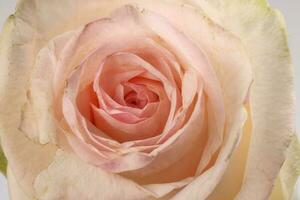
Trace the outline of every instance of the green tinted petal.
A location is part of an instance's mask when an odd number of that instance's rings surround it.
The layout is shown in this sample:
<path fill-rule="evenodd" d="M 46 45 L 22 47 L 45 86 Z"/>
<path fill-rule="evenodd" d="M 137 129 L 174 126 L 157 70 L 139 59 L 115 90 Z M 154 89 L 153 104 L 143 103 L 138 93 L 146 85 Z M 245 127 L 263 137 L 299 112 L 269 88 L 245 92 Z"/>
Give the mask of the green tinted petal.
<path fill-rule="evenodd" d="M 292 198 L 293 191 L 294 187 L 298 178 L 300 174 L 300 147 L 299 142 L 295 134 L 294 136 L 287 152 L 287 158 L 280 172 L 280 179 L 283 195 L 287 200 Z"/>
<path fill-rule="evenodd" d="M 4 174 L 5 175 L 6 175 L 7 163 L 7 161 L 0 145 L 0 172 Z"/>

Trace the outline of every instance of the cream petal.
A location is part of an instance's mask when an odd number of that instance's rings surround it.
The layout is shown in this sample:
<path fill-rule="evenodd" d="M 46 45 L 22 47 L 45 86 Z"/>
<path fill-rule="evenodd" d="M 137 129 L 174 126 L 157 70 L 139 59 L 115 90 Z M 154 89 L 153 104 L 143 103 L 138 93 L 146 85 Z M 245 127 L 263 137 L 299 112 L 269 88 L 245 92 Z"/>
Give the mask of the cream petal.
<path fill-rule="evenodd" d="M 294 135 L 291 142 L 287 152 L 287 157 L 281 169 L 278 177 L 270 197 L 270 200 L 276 200 L 280 198 L 284 200 L 288 200 L 293 198 L 294 190 L 298 187 L 294 187 L 297 181 L 300 174 L 300 147 L 298 139 L 296 135 Z"/>
<path fill-rule="evenodd" d="M 282 190 L 281 181 L 280 183 L 279 178 L 277 178 L 275 184 L 274 184 L 272 192 L 270 196 L 269 195 L 269 200 L 287 200 L 289 199 L 285 199 L 284 194 Z"/>
<path fill-rule="evenodd" d="M 196 5 L 202 7 L 211 18 L 238 36 L 245 45 L 247 51 L 252 63 L 252 67 L 254 78 L 253 88 L 251 92 L 251 102 L 253 106 L 253 135 L 250 148 L 242 191 L 235 199 L 265 199 L 270 193 L 274 182 L 285 159 L 285 153 L 291 138 L 291 134 L 294 130 L 293 116 L 294 116 L 293 71 L 291 65 L 286 36 L 284 21 L 278 11 L 271 9 L 266 1 L 222 1 L 214 0 L 212 1 L 191 1 Z M 233 16 L 242 16 L 240 19 Z"/>
<path fill-rule="evenodd" d="M 226 138 L 226 142 L 223 147 L 220 151 L 219 155 L 214 165 L 198 177 L 191 183 L 176 194 L 172 200 L 191 199 L 205 199 L 209 196 L 216 186 L 220 181 L 227 167 L 231 157 L 234 150 L 237 146 L 242 135 L 241 125 L 245 122 L 247 118 L 247 114 L 246 110 L 242 110 L 236 114 L 232 124 L 227 129 L 230 136 Z"/>
<path fill-rule="evenodd" d="M 229 164 L 223 176 L 218 185 L 214 190 L 207 200 L 218 200 L 223 198 L 226 199 L 233 199 L 240 190 L 242 186 L 244 173 L 245 173 L 246 164 L 249 148 L 252 132 L 253 125 L 252 122 L 251 109 L 249 105 L 246 105 L 247 113 L 248 115 L 247 120 L 243 128 L 242 137 L 236 149 L 234 150 L 229 162 Z"/>
<path fill-rule="evenodd" d="M 23 106 L 24 119 L 21 123 L 20 127 L 23 132 L 32 139 L 44 144 L 49 142 L 56 143 L 55 125 L 53 101 L 55 97 L 60 90 L 59 89 L 53 92 L 53 88 L 61 88 L 64 83 L 63 78 L 70 69 L 66 69 L 62 70 L 74 52 L 74 46 L 76 45 L 78 37 L 83 29 L 79 28 L 78 30 L 65 33 L 61 35 L 54 40 L 50 41 L 50 43 L 38 53 L 31 79 L 31 86 L 27 93 L 27 103 Z M 54 76 L 54 80 L 52 80 Z"/>
<path fill-rule="evenodd" d="M 22 116 L 22 108 L 26 101 L 26 91 L 24 86 L 28 77 L 28 73 L 29 67 L 33 65 L 33 59 L 30 57 L 33 50 L 32 35 L 34 31 L 22 21 L 15 17 L 10 17 L 6 24 L 0 40 L 1 47 L 0 50 L 0 61 L 1 65 L 0 76 L 0 94 L 1 98 L 0 103 L 0 125 L 1 129 L 0 133 L 1 141 L 1 145 L 8 161 L 12 166 L 10 167 L 20 187 L 29 196 L 33 196 L 33 189 L 31 184 L 34 180 L 37 174 L 51 162 L 53 154 L 56 148 L 51 145 L 38 145 L 26 137 L 25 133 L 19 129 Z M 6 76 L 9 72 L 10 76 Z"/>
<path fill-rule="evenodd" d="M 72 155 L 62 151 L 58 151 L 52 164 L 48 168 L 41 172 L 35 181 L 34 186 L 36 193 L 36 198 L 42 200 L 65 199 L 112 199 L 137 200 L 149 198 L 151 195 L 133 182 L 114 174 L 108 173 L 100 169 L 87 164 Z M 66 171 L 66 166 L 68 167 Z"/>
<path fill-rule="evenodd" d="M 39 172 L 43 169 L 49 165 L 53 158 L 56 147 L 50 144 L 46 145 L 40 145 L 35 143 L 27 138 L 24 133 L 17 130 L 11 128 L 9 134 L 5 134 L 1 135 L 1 140 L 3 149 L 8 161 L 12 166 L 10 166 L 12 172 L 15 176 L 18 181 L 18 183 L 22 189 L 27 195 L 31 197 L 32 193 L 32 187 L 31 183 L 32 183 Z M 22 150 L 19 148 L 22 147 Z"/>
<path fill-rule="evenodd" d="M 13 173 L 8 166 L 7 171 L 7 178 L 9 189 L 9 195 L 11 200 L 30 200 L 30 199 L 24 192 L 20 186 L 18 182 L 18 181 Z"/>
<path fill-rule="evenodd" d="M 143 187 L 152 192 L 155 196 L 159 198 L 165 196 L 167 194 L 168 194 L 175 189 L 179 189 L 185 186 L 191 182 L 193 178 L 189 177 L 190 178 L 186 178 L 180 181 L 162 184 L 154 184 L 144 185 Z"/>

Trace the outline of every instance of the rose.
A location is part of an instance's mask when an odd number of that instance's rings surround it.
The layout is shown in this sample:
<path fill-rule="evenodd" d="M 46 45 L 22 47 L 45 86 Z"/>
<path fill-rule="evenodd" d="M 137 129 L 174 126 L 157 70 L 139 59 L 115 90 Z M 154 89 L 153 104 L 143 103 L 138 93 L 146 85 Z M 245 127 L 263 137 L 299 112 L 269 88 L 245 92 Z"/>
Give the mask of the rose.
<path fill-rule="evenodd" d="M 291 85 L 293 80 L 289 62 L 289 55 L 281 19 L 276 12 L 270 9 L 265 2 L 245 1 L 186 1 L 92 1 L 36 1 L 24 0 L 19 3 L 16 14 L 9 19 L 1 39 L 1 118 L 1 142 L 8 161 L 8 177 L 12 199 L 171 199 L 265 199 L 271 195 L 272 187 L 284 160 L 293 126 L 292 122 L 293 102 Z M 292 159 L 298 147 L 294 139 L 290 146 L 287 159 L 278 180 L 283 187 L 275 186 L 271 198 L 288 198 L 296 178 L 290 178 Z"/>
<path fill-rule="evenodd" d="M 206 2 L 148 2 L 140 1 L 124 8 L 130 1 L 50 2 L 23 1 L 19 4 L 15 17 L 9 20 L 2 37 L 2 93 L 1 113 L 2 129 L 1 138 L 3 147 L 9 162 L 8 175 L 12 198 L 65 199 L 134 199 L 156 198 L 193 199 L 217 199 L 264 199 L 270 194 L 274 180 L 284 159 L 284 153 L 289 143 L 288 137 L 291 125 L 292 102 L 290 85 L 292 80 L 286 43 L 278 16 L 263 3 L 239 2 L 218 4 L 214 1 Z M 289 158 L 282 171 L 280 179 L 283 189 L 274 188 L 274 198 L 288 197 L 288 189 L 293 188 L 285 180 L 289 165 Z M 292 142 L 290 156 L 296 145 Z M 245 162 L 248 154 L 248 166 L 245 170 Z M 268 79 L 275 79 L 271 86 Z M 253 79 L 253 86 L 250 93 L 250 84 Z M 246 113 L 249 117 L 245 125 Z M 241 145 L 237 146 L 242 135 Z M 269 30 L 263 29 L 268 24 Z M 237 20 L 236 16 L 244 17 Z M 252 144 L 248 147 L 251 138 Z"/>

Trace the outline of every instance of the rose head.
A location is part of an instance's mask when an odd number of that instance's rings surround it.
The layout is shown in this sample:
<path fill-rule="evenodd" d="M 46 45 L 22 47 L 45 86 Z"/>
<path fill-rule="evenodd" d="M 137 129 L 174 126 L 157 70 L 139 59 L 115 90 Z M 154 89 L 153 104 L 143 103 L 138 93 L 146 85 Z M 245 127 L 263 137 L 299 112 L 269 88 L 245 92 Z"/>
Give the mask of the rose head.
<path fill-rule="evenodd" d="M 292 77 L 286 40 L 278 14 L 267 6 L 266 2 L 244 1 L 147 1 L 113 0 L 109 1 L 81 0 L 44 1 L 24 0 L 19 3 L 15 16 L 8 20 L 1 42 L 1 63 L 5 66 L 1 70 L 1 127 L 1 142 L 8 161 L 8 176 L 12 199 L 80 199 L 127 200 L 140 199 L 243 200 L 264 200 L 271 195 L 288 199 L 296 178 L 285 181 L 284 176 L 290 173 L 290 163 L 282 168 L 281 188 L 271 188 L 285 159 L 285 152 L 290 142 L 293 112 Z M 296 155 L 298 145 L 295 137 L 290 146 L 288 155 Z M 267 25 L 271 30 L 262 29 Z"/>

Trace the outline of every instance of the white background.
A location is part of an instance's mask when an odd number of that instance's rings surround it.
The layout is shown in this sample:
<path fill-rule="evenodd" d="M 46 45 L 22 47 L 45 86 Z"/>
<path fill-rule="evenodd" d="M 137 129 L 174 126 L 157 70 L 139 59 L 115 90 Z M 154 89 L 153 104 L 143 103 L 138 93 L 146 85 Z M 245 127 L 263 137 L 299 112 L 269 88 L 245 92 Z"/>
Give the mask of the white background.
<path fill-rule="evenodd" d="M 292 54 L 294 66 L 296 73 L 296 91 L 297 99 L 300 99 L 300 40 L 300 0 L 269 0 L 272 6 L 281 10 L 285 17 L 286 18 L 287 26 L 289 34 L 289 38 L 290 46 Z M 6 19 L 10 14 L 14 12 L 15 0 L 0 0 L 0 27 L 2 27 Z M 6 179 L 0 174 L 0 200 L 8 200 L 8 193 Z M 299 137 L 300 123 L 300 107 L 297 103 L 297 125 L 298 135 Z M 295 195 L 294 200 L 300 200 L 300 182 Z"/>

